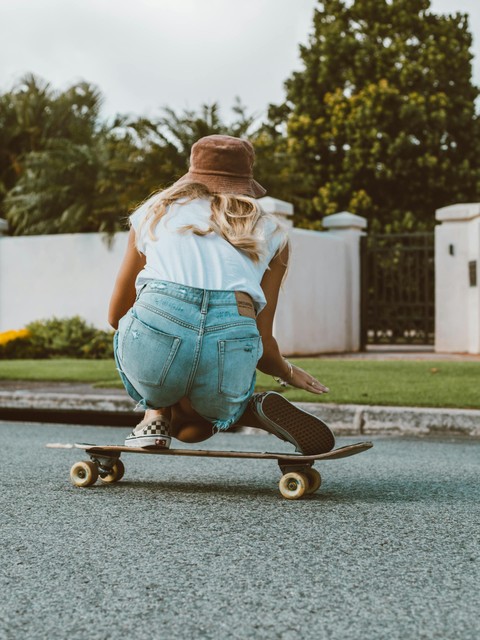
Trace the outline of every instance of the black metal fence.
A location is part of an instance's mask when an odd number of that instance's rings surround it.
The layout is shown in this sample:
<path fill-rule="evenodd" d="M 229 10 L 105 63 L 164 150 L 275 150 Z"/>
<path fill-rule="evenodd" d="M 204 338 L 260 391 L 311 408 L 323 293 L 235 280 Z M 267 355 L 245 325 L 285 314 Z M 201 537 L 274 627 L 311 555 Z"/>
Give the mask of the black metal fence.
<path fill-rule="evenodd" d="M 434 338 L 434 233 L 410 233 L 408 234 L 374 234 L 362 237 L 361 243 L 362 291 L 361 338 L 362 348 L 369 344 L 433 344 Z"/>

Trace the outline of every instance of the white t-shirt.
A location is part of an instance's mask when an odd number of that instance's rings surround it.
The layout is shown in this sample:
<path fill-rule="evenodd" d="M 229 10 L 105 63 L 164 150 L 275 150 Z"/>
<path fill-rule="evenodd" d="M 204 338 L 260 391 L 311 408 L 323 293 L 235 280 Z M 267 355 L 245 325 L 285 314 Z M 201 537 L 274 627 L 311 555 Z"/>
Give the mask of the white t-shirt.
<path fill-rule="evenodd" d="M 258 314 L 265 305 L 266 301 L 260 283 L 269 263 L 276 253 L 283 239 L 285 232 L 282 225 L 269 217 L 259 221 L 262 236 L 266 244 L 265 256 L 255 263 L 245 254 L 216 233 L 212 232 L 204 236 L 199 236 L 190 231 L 178 231 L 186 225 L 194 225 L 200 229 L 208 229 L 211 212 L 209 199 L 196 199 L 184 204 L 178 203 L 171 205 L 154 229 L 155 241 L 149 236 L 150 220 L 140 227 L 151 206 L 160 195 L 156 194 L 140 206 L 129 218 L 136 233 L 137 247 L 146 257 L 146 267 L 137 275 L 136 286 L 137 290 L 151 279 L 163 280 L 198 288 L 212 290 L 242 291 L 249 293 L 253 300 Z"/>

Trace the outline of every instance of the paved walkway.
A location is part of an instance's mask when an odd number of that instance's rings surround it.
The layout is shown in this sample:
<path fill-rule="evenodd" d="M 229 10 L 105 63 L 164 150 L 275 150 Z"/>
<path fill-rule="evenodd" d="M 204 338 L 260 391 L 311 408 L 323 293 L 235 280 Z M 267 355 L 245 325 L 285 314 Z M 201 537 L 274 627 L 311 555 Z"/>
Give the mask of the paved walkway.
<path fill-rule="evenodd" d="M 360 352 L 340 354 L 322 354 L 317 357 L 323 358 L 357 360 L 421 360 L 444 361 L 472 361 L 480 362 L 480 354 L 456 353 L 438 353 L 434 351 L 432 347 L 410 345 L 393 349 L 390 345 L 375 345 L 373 346 L 368 346 L 366 352 Z"/>

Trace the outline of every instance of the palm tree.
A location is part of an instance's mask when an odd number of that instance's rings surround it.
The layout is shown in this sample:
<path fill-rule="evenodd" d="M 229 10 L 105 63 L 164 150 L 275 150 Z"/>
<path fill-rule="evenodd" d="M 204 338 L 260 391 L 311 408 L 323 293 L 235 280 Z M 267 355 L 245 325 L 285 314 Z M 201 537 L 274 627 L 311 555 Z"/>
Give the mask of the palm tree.
<path fill-rule="evenodd" d="M 162 133 L 164 138 L 173 142 L 184 159 L 184 169 L 187 164 L 191 147 L 195 141 L 204 136 L 218 134 L 231 135 L 237 137 L 247 136 L 256 120 L 256 115 L 247 115 L 246 108 L 237 97 L 232 108 L 236 118 L 231 124 L 225 123 L 220 116 L 220 108 L 218 103 L 203 104 L 198 112 L 193 110 L 184 110 L 179 116 L 172 108 L 163 107 L 163 116 L 158 120 L 157 127 Z"/>
<path fill-rule="evenodd" d="M 186 171 L 191 146 L 200 137 L 216 133 L 255 137 L 252 129 L 256 118 L 248 114 L 238 98 L 233 106 L 234 120 L 228 125 L 222 120 L 218 103 L 203 104 L 198 111 L 186 110 L 179 114 L 166 106 L 157 120 L 119 116 L 110 121 L 100 121 L 102 97 L 97 87 L 82 81 L 62 92 L 54 91 L 48 83 L 32 75 L 27 75 L 10 92 L 0 97 L 0 206 L 13 234 L 43 234 L 100 231 L 110 234 L 124 228 L 128 212 L 152 192 L 167 187 Z M 260 146 L 268 168 L 272 141 L 262 136 Z"/>
<path fill-rule="evenodd" d="M 46 83 L 29 74 L 6 96 L 2 97 L 3 112 L 9 119 L 9 126 L 5 135 L 3 163 L 5 192 L 14 181 L 4 200 L 4 211 L 13 234 L 29 234 L 83 231 L 96 230 L 93 215 L 93 196 L 98 168 L 95 152 L 101 97 L 96 87 L 83 82 L 75 85 L 64 92 L 56 92 Z"/>

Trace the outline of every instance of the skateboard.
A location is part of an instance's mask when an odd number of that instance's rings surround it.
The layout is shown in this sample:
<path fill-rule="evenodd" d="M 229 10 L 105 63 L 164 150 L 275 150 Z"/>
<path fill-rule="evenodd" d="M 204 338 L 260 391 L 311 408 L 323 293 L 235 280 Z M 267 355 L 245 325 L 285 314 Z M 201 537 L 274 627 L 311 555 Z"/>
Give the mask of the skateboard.
<path fill-rule="evenodd" d="M 313 493 L 319 489 L 321 484 L 321 475 L 313 466 L 316 461 L 340 459 L 358 454 L 371 448 L 374 444 L 370 442 L 361 442 L 334 449 L 326 453 L 311 455 L 265 452 L 254 452 L 214 450 L 136 448 L 114 445 L 96 445 L 84 443 L 75 443 L 75 448 L 84 450 L 89 456 L 91 460 L 77 462 L 71 467 L 70 478 L 73 484 L 78 487 L 87 487 L 93 485 L 98 479 L 107 484 L 115 483 L 122 479 L 125 468 L 120 458 L 122 453 L 130 453 L 151 455 L 257 459 L 277 460 L 282 474 L 279 484 L 279 489 L 282 496 L 287 499 L 294 500 Z"/>

